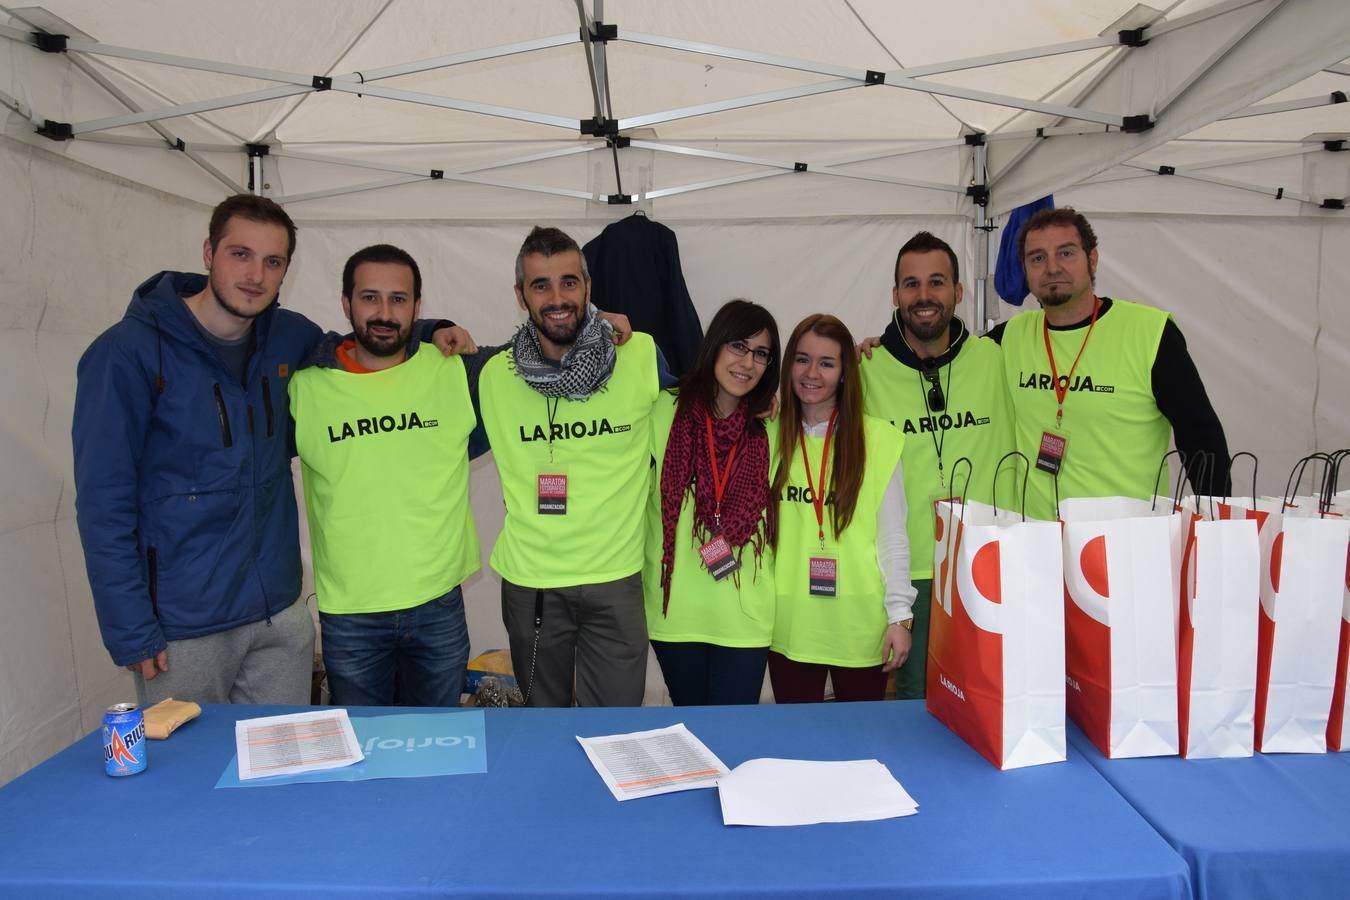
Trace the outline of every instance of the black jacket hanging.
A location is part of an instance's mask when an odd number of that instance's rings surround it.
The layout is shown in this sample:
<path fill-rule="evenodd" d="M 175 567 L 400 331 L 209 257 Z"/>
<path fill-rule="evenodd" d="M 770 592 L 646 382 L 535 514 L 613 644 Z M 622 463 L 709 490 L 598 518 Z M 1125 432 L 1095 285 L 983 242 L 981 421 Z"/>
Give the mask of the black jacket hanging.
<path fill-rule="evenodd" d="M 677 238 L 671 229 L 638 213 L 610 224 L 583 248 L 592 281 L 592 300 L 598 308 L 627 315 L 635 330 L 651 334 L 663 353 L 673 374 L 678 377 L 692 367 L 703 335 L 702 327 L 688 292 L 681 269 Z"/>

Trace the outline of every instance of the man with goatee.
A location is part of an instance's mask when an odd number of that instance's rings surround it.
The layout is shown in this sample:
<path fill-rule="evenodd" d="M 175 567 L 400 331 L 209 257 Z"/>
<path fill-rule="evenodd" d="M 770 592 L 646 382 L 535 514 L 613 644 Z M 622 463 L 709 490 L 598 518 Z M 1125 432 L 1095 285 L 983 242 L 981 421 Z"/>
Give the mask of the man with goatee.
<path fill-rule="evenodd" d="M 933 575 L 935 500 L 960 495 L 987 503 L 993 498 L 993 472 L 1002 455 L 1013 448 L 1012 411 L 1004 382 L 999 347 L 987 339 L 973 335 L 955 312 L 963 297 L 958 258 L 949 244 L 928 232 L 919 232 L 902 246 L 896 258 L 892 293 L 893 313 L 877 348 L 862 360 L 865 412 L 892 421 L 905 435 L 902 461 L 908 517 L 906 530 L 911 550 L 911 575 L 917 594 L 910 623 L 914 641 L 908 659 L 896 672 L 896 695 L 900 700 L 925 697 L 928 625 Z M 1010 497 L 1023 472 L 1010 470 L 1000 481 L 1000 497 Z M 954 463 L 964 457 L 972 462 L 969 472 L 962 465 L 953 484 Z"/>
<path fill-rule="evenodd" d="M 1017 447 L 1034 462 L 1027 493 L 1027 513 L 1043 519 L 1056 519 L 1055 497 L 1123 496 L 1147 499 L 1153 496 L 1159 466 L 1171 439 L 1184 456 L 1191 485 L 1197 494 L 1229 494 L 1229 455 L 1224 432 L 1181 333 L 1168 312 L 1131 301 L 1096 295 L 1098 240 L 1088 220 L 1073 208 L 1044 209 L 1027 220 L 1017 240 L 1029 288 L 1042 308 L 1023 312 L 989 333 L 1001 343 L 1006 377 L 1016 413 Z"/>

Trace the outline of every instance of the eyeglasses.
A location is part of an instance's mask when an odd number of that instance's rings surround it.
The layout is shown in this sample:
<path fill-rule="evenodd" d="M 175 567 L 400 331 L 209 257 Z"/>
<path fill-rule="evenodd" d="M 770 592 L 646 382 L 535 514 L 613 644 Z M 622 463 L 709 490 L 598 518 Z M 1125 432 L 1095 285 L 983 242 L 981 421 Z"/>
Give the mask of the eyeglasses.
<path fill-rule="evenodd" d="M 752 355 L 754 363 L 764 367 L 768 366 L 772 358 L 772 354 L 770 350 L 762 347 L 752 348 L 742 340 L 735 340 L 724 344 L 738 358 L 743 358 L 748 355 Z"/>
<path fill-rule="evenodd" d="M 920 374 L 928 383 L 927 402 L 930 412 L 942 412 L 945 408 L 945 397 L 941 387 L 940 378 L 940 369 L 923 369 Z"/>

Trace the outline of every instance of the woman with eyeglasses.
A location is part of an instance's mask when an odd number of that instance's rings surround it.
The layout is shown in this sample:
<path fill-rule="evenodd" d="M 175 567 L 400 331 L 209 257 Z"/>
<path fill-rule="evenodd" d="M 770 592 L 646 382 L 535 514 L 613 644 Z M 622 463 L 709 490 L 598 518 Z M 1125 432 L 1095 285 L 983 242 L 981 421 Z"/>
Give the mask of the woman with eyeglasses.
<path fill-rule="evenodd" d="M 884 697 L 887 673 L 904 663 L 912 641 L 908 630 L 915 593 L 910 580 L 902 465 L 903 436 L 886 421 L 863 415 L 861 380 L 852 335 L 840 320 L 825 313 L 808 316 L 795 328 L 785 349 L 778 434 L 779 457 L 772 487 L 779 506 L 775 574 L 778 597 L 768 670 L 777 702 L 822 702 L 828 673 L 837 700 L 878 700 Z"/>
<path fill-rule="evenodd" d="M 738 298 L 724 305 L 710 323 L 692 369 L 682 378 L 677 391 L 653 413 L 653 456 L 660 462 L 659 479 L 650 509 L 644 584 L 649 635 L 674 705 L 757 704 L 763 682 L 775 604 L 772 559 L 775 511 L 768 489 L 773 450 L 764 419 L 773 405 L 780 365 L 780 346 L 776 322 L 766 308 Z"/>

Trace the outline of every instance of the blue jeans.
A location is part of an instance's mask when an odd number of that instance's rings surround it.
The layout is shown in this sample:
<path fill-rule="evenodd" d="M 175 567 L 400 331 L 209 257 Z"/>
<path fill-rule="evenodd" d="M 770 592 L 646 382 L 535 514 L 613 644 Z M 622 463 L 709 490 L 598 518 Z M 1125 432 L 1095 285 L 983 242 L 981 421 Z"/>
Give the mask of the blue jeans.
<path fill-rule="evenodd" d="M 759 703 L 769 648 L 734 648 L 700 642 L 669 642 L 652 640 L 653 646 L 674 706 L 691 706 Z"/>
<path fill-rule="evenodd" d="M 459 707 L 469 653 L 469 642 L 461 589 L 458 585 L 446 594 L 414 608 L 387 612 L 342 614 L 320 613 L 323 658 L 333 705 L 394 705 L 396 672 L 400 706 Z"/>

